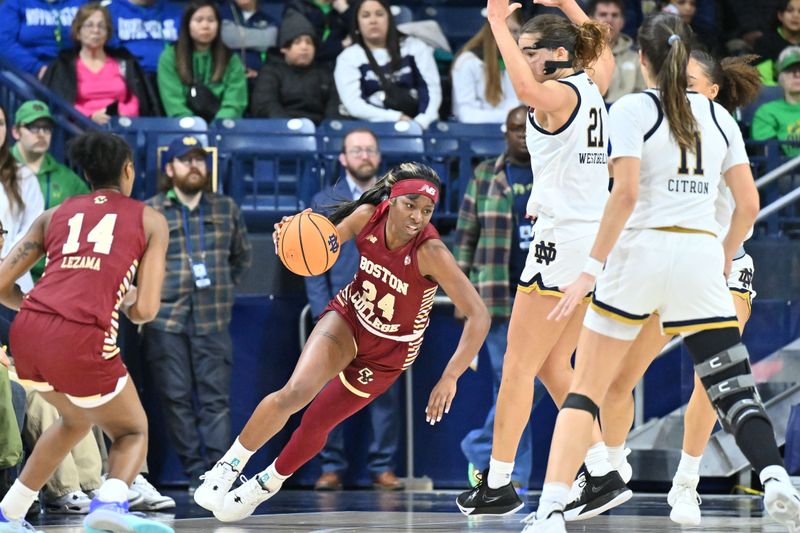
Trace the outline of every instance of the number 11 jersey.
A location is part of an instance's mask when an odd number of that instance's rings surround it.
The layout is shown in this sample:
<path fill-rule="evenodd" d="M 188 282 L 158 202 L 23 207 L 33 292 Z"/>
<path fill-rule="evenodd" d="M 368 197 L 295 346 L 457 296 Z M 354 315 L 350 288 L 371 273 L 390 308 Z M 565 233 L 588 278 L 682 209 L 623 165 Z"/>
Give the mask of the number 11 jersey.
<path fill-rule="evenodd" d="M 45 235 L 44 244 L 48 260 L 43 276 L 25 298 L 22 309 L 59 315 L 72 322 L 96 326 L 115 335 L 119 320 L 118 308 L 131 285 L 146 245 L 143 223 L 144 204 L 115 191 L 103 190 L 69 198 L 54 211 Z"/>

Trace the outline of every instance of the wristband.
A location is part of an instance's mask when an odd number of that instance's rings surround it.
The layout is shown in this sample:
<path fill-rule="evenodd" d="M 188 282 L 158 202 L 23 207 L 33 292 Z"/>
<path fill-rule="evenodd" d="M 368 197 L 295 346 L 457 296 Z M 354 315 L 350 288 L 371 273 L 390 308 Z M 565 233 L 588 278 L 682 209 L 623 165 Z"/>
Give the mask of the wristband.
<path fill-rule="evenodd" d="M 582 272 L 586 273 L 596 278 L 602 273 L 604 267 L 604 263 L 590 256 L 589 256 L 582 270 Z"/>

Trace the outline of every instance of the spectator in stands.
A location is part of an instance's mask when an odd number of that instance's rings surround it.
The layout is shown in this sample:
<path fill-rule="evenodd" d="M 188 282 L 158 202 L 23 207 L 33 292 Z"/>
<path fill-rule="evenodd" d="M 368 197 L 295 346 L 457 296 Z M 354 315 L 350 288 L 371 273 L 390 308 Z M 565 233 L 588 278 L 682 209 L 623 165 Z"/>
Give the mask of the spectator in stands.
<path fill-rule="evenodd" d="M 604 96 L 606 103 L 610 104 L 627 94 L 645 89 L 646 87 L 640 68 L 638 51 L 635 46 L 633 39 L 621 32 L 625 24 L 623 0 L 592 0 L 587 7 L 587 13 L 591 18 L 606 23 L 609 27 L 609 44 L 615 59 L 615 69 L 608 90 Z"/>
<path fill-rule="evenodd" d="M 315 53 L 317 41 L 313 28 L 306 18 L 294 12 L 289 12 L 283 20 L 280 29 L 280 50 L 283 57 L 272 57 L 262 68 L 257 79 L 252 97 L 251 113 L 254 117 L 271 118 L 294 117 L 311 119 L 317 125 L 324 119 L 339 116 L 339 98 L 330 68 L 315 63 Z"/>
<path fill-rule="evenodd" d="M 415 120 L 424 128 L 437 119 L 442 97 L 439 73 L 430 47 L 417 38 L 403 35 L 397 28 L 387 0 L 362 0 L 355 6 L 356 20 L 353 38 L 354 44 L 343 51 L 337 58 L 334 76 L 339 96 L 347 112 L 355 119 L 377 121 Z"/>
<path fill-rule="evenodd" d="M 106 46 L 113 29 L 109 11 L 97 1 L 82 5 L 73 21 L 70 34 L 76 47 L 62 50 L 54 62 L 50 64 L 42 82 L 75 106 L 77 110 L 99 125 L 105 125 L 115 115 L 134 117 L 142 115 L 157 115 L 154 89 L 133 55 L 124 48 L 117 49 Z"/>
<path fill-rule="evenodd" d="M 88 185 L 67 166 L 59 162 L 48 152 L 52 138 L 54 122 L 48 106 L 43 102 L 36 100 L 24 102 L 15 113 L 12 134 L 16 142 L 11 151 L 17 162 L 26 167 L 37 176 L 44 203 L 44 210 L 57 206 L 68 197 L 89 192 Z M 30 270 L 34 282 L 38 280 L 44 270 L 45 259 L 43 259 Z"/>
<path fill-rule="evenodd" d="M 463 46 L 456 56 L 451 73 L 452 87 L 453 115 L 458 122 L 469 123 L 503 123 L 510 109 L 520 104 L 507 73 L 488 22 Z M 517 35 L 520 28 L 520 12 L 516 11 L 505 20 L 513 35 Z"/>
<path fill-rule="evenodd" d="M 696 42 L 702 44 L 702 48 L 715 53 L 720 47 L 720 37 L 718 28 L 715 2 L 702 2 L 698 4 L 697 0 L 661 0 L 662 10 L 679 16 L 694 32 Z"/>
<path fill-rule="evenodd" d="M 0 6 L 0 56 L 12 65 L 41 79 L 45 72 L 48 64 L 53 61 L 60 49 L 72 45 L 68 29 L 79 7 L 85 0 L 4 0 Z"/>
<path fill-rule="evenodd" d="M 307 18 L 314 28 L 315 32 L 319 39 L 319 46 L 317 52 L 317 60 L 323 63 L 333 64 L 341 52 L 353 42 L 351 36 L 353 29 L 353 14 L 350 3 L 346 0 L 287 0 L 283 14 L 284 18 L 291 12 L 296 12 Z"/>
<path fill-rule="evenodd" d="M 315 195 L 312 202 L 313 210 L 325 213 L 338 203 L 357 199 L 374 185 L 381 160 L 377 137 L 370 129 L 358 128 L 348 132 L 343 141 L 339 162 L 344 172 L 344 177 Z M 377 397 L 368 407 L 372 431 L 372 439 L 367 458 L 369 471 L 373 477 L 374 488 L 386 490 L 402 490 L 404 486 L 394 473 L 400 428 L 400 385 L 396 382 L 383 394 Z M 358 267 L 359 254 L 353 242 L 346 242 L 341 246 L 339 258 L 331 270 L 320 276 L 304 278 L 308 300 L 314 317 L 319 317 L 330 300 L 353 279 Z M 343 426 L 339 425 L 330 432 L 325 446 L 320 453 L 322 460 L 322 474 L 315 484 L 316 490 L 338 490 L 342 488 L 342 476 L 348 465 L 345 448 Z"/>
<path fill-rule="evenodd" d="M 0 184 L 0 226 L 3 232 L 2 237 L 3 242 L 0 248 L 0 257 L 5 258 L 14 246 L 27 232 L 33 222 L 44 209 L 44 202 L 41 190 L 35 173 L 29 167 L 19 165 L 12 154 L 7 141 L 8 135 L 8 123 L 7 114 L 4 107 L 0 106 Z M 33 284 L 30 272 L 18 280 L 20 287 L 25 291 L 30 290 Z"/>
<path fill-rule="evenodd" d="M 777 139 L 781 141 L 800 141 L 800 46 L 790 46 L 783 50 L 777 60 L 778 81 L 784 92 L 784 97 L 778 100 L 774 100 L 761 105 L 754 114 L 752 125 L 752 140 L 762 140 Z M 793 146 L 788 144 L 782 146 L 784 154 L 792 156 L 800 155 L 800 146 L 796 142 Z"/>
<path fill-rule="evenodd" d="M 750 0 L 722 0 L 719 8 L 721 32 L 726 43 L 726 47 L 729 54 L 734 55 L 751 53 L 754 51 L 756 42 L 771 28 L 774 15 L 778 8 L 784 4 L 785 0 L 761 0 L 757 3 Z"/>
<path fill-rule="evenodd" d="M 511 307 L 517 284 L 523 268 L 532 237 L 532 222 L 526 218 L 526 203 L 533 185 L 533 176 L 525 136 L 528 108 L 524 106 L 517 106 L 506 115 L 506 150 L 501 156 L 482 161 L 475 169 L 474 176 L 468 184 L 458 216 L 454 254 L 458 264 L 475 286 L 492 315 L 492 323 L 484 345 L 490 362 L 493 387 L 493 401 L 497 396 L 501 379 Z M 482 427 L 469 432 L 461 442 L 461 448 L 469 463 L 468 475 L 470 484 L 476 487 L 479 473 L 488 469 L 492 446 L 495 411 L 494 400 Z M 530 429 L 526 426 L 519 443 L 511 478 L 516 488 L 527 487 L 531 476 L 532 460 L 532 443 Z M 540 401 L 545 391 L 537 379 L 534 394 L 534 402 Z M 456 310 L 456 319 L 463 319 Z"/>
<path fill-rule="evenodd" d="M 223 43 L 240 56 L 241 61 L 245 66 L 246 78 L 255 78 L 263 65 L 266 61 L 268 48 L 276 47 L 278 30 L 276 22 L 264 11 L 261 0 L 227 0 L 222 5 L 221 9 L 222 27 L 221 32 Z"/>
<path fill-rule="evenodd" d="M 179 5 L 169 0 L 110 0 L 107 6 L 111 15 L 114 32 L 110 44 L 114 47 L 124 47 L 135 56 L 141 66 L 147 74 L 152 85 L 156 87 L 156 75 L 159 58 L 167 44 L 177 41 L 182 9 Z"/>
<path fill-rule="evenodd" d="M 159 312 L 155 319 L 143 326 L 144 357 L 160 396 L 166 428 L 179 458 L 190 479 L 190 494 L 201 482 L 199 476 L 212 467 L 232 442 L 229 404 L 232 358 L 232 345 L 228 329 L 233 305 L 233 289 L 250 265 L 250 247 L 245 226 L 238 207 L 231 198 L 210 191 L 207 154 L 198 137 L 185 136 L 173 140 L 164 156 L 167 189 L 146 202 L 167 217 L 170 229 L 166 273 Z M 193 397 L 196 393 L 197 409 L 193 408 Z"/>
<path fill-rule="evenodd" d="M 755 53 L 761 57 L 762 61 L 757 67 L 762 75 L 762 82 L 766 85 L 776 85 L 778 74 L 775 64 L 782 51 L 787 47 L 800 44 L 800 0 L 783 0 L 776 10 L 771 30 L 764 33 L 755 44 Z"/>
<path fill-rule="evenodd" d="M 160 95 L 167 117 L 199 116 L 208 121 L 219 118 L 238 118 L 242 116 L 247 105 L 247 86 L 244 67 L 241 61 L 223 42 L 220 35 L 220 17 L 216 3 L 212 0 L 190 0 L 183 14 L 177 43 L 165 47 L 159 60 L 157 77 Z"/>

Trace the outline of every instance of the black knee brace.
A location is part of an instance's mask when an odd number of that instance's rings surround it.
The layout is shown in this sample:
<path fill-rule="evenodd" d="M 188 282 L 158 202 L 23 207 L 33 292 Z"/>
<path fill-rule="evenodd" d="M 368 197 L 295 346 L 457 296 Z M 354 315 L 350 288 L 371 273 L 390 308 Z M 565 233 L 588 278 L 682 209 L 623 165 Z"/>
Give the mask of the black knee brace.
<path fill-rule="evenodd" d="M 590 413 L 595 421 L 597 419 L 599 412 L 599 408 L 596 403 L 586 396 L 584 395 L 573 393 L 569 393 L 561 407 L 561 409 L 568 408 L 580 410 Z"/>
<path fill-rule="evenodd" d="M 734 328 L 727 328 L 719 330 L 709 330 L 687 337 L 686 343 L 694 360 L 696 373 L 705 387 L 711 402 L 717 412 L 720 422 L 725 430 L 736 436 L 744 421 L 752 417 L 762 418 L 769 422 L 769 418 L 758 393 L 749 363 L 749 355 L 747 349 L 739 340 L 738 329 L 734 337 L 729 330 Z M 715 343 L 718 347 L 727 343 L 728 346 L 714 353 L 709 350 Z M 735 337 L 736 343 L 731 342 Z"/>

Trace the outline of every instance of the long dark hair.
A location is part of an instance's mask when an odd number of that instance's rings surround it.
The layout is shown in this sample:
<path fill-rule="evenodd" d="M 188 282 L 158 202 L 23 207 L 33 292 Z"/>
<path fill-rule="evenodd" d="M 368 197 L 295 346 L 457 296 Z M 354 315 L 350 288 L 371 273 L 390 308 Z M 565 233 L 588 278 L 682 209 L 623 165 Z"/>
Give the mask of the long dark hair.
<path fill-rule="evenodd" d="M 0 149 L 0 181 L 9 200 L 9 205 L 12 210 L 21 213 L 24 209 L 25 205 L 20 190 L 20 186 L 18 180 L 18 170 L 16 161 L 10 152 L 8 140 L 8 134 L 9 124 L 8 115 L 4 107 L 0 104 L 0 111 L 2 111 L 2 117 L 6 124 L 6 139 L 0 139 L 1 144 Z"/>
<path fill-rule="evenodd" d="M 90 130 L 71 140 L 67 149 L 69 159 L 83 170 L 86 178 L 90 183 L 93 189 L 108 187 L 119 187 L 124 165 L 132 159 L 132 150 L 126 141 L 118 135 L 112 133 L 95 130 Z"/>
<path fill-rule="evenodd" d="M 394 16 L 391 11 L 391 5 L 385 0 L 372 0 L 379 3 L 385 9 L 388 19 L 386 46 L 390 59 L 389 64 L 391 73 L 400 68 L 401 55 L 400 54 L 400 44 L 401 38 L 405 36 L 398 29 Z M 368 50 L 367 45 L 359 28 L 359 13 L 363 4 L 369 0 L 359 0 L 352 10 L 354 19 L 353 22 L 353 33 L 352 38 L 353 42 L 359 45 L 365 50 Z"/>
<path fill-rule="evenodd" d="M 190 22 L 193 15 L 201 8 L 208 7 L 212 9 L 218 22 L 218 31 L 210 46 L 210 51 L 212 58 L 213 70 L 210 82 L 217 82 L 221 81 L 227 68 L 232 52 L 223 42 L 221 36 L 222 22 L 217 4 L 212 0 L 191 0 L 187 5 L 182 17 L 177 41 L 175 45 L 176 68 L 182 82 L 186 85 L 190 85 L 195 82 L 193 68 L 193 57 L 194 45 L 190 32 Z"/>
<path fill-rule="evenodd" d="M 706 51 L 692 49 L 691 56 L 700 66 L 711 82 L 719 86 L 719 92 L 715 100 L 731 113 L 738 107 L 746 106 L 757 98 L 762 85 L 759 71 L 753 65 L 760 57 L 756 55 L 747 55 L 725 58 L 719 61 Z"/>
<path fill-rule="evenodd" d="M 539 43 L 544 47 L 554 49 L 561 47 L 565 48 L 569 53 L 569 58 L 575 69 L 583 69 L 588 67 L 598 60 L 606 44 L 609 29 L 605 24 L 591 20 L 587 21 L 580 25 L 576 25 L 561 16 L 546 14 L 537 16 L 527 21 L 520 30 L 520 34 L 540 34 Z"/>
<path fill-rule="evenodd" d="M 410 162 L 401 164 L 391 169 L 383 176 L 369 189 L 364 192 L 358 200 L 346 202 L 334 206 L 334 212 L 328 217 L 332 223 L 337 224 L 355 211 L 357 207 L 364 204 L 377 205 L 388 198 L 392 187 L 396 182 L 409 179 L 423 179 L 433 184 L 439 191 L 441 187 L 441 182 L 436 172 L 428 166 L 417 162 Z"/>
<path fill-rule="evenodd" d="M 695 140 L 698 127 L 686 94 L 688 81 L 687 66 L 693 39 L 693 33 L 690 27 L 683 22 L 679 16 L 665 13 L 659 13 L 646 19 L 640 28 L 638 34 L 638 40 L 641 51 L 648 60 L 651 74 L 657 81 L 661 101 L 672 135 L 680 146 L 692 152 L 695 150 Z"/>

